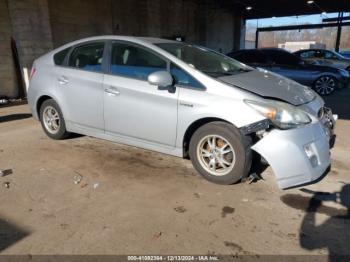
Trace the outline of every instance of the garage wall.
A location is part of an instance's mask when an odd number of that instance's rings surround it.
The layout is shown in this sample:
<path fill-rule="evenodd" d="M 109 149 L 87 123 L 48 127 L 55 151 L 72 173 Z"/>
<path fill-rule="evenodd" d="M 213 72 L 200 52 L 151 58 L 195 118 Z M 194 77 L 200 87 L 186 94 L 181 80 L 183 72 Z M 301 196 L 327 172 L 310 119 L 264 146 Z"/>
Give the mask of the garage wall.
<path fill-rule="evenodd" d="M 0 0 L 0 62 L 0 96 L 5 95 L 11 97 L 17 96 L 17 90 L 16 86 L 15 73 L 11 50 L 11 37 L 12 33 L 11 24 L 9 13 L 6 0 Z"/>
<path fill-rule="evenodd" d="M 206 45 L 217 50 L 228 52 L 232 50 L 233 44 L 234 20 L 234 14 L 224 9 L 219 8 L 214 5 L 207 6 L 198 0 L 178 0 L 174 1 L 154 0 L 91 0 L 87 1 L 77 0 L 64 1 L 54 0 L 49 0 L 50 19 L 54 48 L 63 44 L 80 38 L 97 35 L 106 34 L 162 37 L 184 36 L 186 41 Z"/>
<path fill-rule="evenodd" d="M 11 36 L 16 40 L 22 69 L 30 73 L 31 65 L 35 59 L 48 51 L 71 41 L 90 36 L 111 34 L 120 35 L 149 36 L 167 38 L 172 38 L 176 36 L 182 36 L 188 42 L 204 45 L 222 52 L 230 52 L 234 45 L 234 35 L 237 18 L 232 11 L 220 5 L 220 1 L 210 0 L 89 0 L 0 0 L 0 35 L 1 39 L 0 56 L 2 62 L 0 66 L 0 94 L 14 97 L 18 94 L 13 66 L 10 44 Z"/>
<path fill-rule="evenodd" d="M 69 42 L 86 37 L 112 33 L 112 19 L 111 12 L 112 0 L 48 0 L 49 10 L 53 44 L 55 48 Z"/>
<path fill-rule="evenodd" d="M 180 35 L 186 36 L 186 41 L 198 42 L 199 38 L 199 28 L 198 24 L 200 17 L 199 11 L 200 5 L 198 0 L 179 0 L 175 1 L 153 0 L 102 0 L 98 1 L 92 0 L 88 1 L 74 0 L 68 1 L 49 0 L 49 5 L 54 46 L 56 47 L 70 41 L 84 37 L 105 34 L 144 36 L 165 37 L 170 37 Z M 83 4 L 84 8 L 80 8 Z"/>

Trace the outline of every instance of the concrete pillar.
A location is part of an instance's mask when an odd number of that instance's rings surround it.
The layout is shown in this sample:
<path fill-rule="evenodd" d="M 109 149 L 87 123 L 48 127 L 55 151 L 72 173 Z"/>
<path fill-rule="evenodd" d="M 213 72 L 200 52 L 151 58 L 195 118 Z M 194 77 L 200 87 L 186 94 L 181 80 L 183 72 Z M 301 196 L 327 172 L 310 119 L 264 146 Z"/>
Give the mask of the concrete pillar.
<path fill-rule="evenodd" d="M 17 86 L 14 66 L 11 49 L 11 38 L 12 34 L 10 17 L 9 16 L 9 12 L 7 4 L 7 0 L 0 0 L 0 62 L 0 96 L 6 96 L 11 98 L 15 98 L 18 94 L 18 90 Z"/>
<path fill-rule="evenodd" d="M 47 0 L 20 0 L 14 1 L 8 0 L 9 11 L 11 18 L 13 36 L 17 44 L 21 65 L 26 68 L 30 69 L 34 59 L 44 54 L 53 48 L 52 39 Z"/>
<path fill-rule="evenodd" d="M 233 36 L 234 34 L 233 43 L 233 49 L 232 51 L 238 50 L 244 48 L 245 40 L 245 21 L 242 17 L 237 15 L 237 16 L 234 17 L 234 25 Z"/>
<path fill-rule="evenodd" d="M 227 53 L 232 51 L 234 43 L 234 15 L 230 12 L 226 10 L 219 8 L 211 8 L 207 11 L 206 20 L 206 46 L 213 49 L 223 53 Z"/>

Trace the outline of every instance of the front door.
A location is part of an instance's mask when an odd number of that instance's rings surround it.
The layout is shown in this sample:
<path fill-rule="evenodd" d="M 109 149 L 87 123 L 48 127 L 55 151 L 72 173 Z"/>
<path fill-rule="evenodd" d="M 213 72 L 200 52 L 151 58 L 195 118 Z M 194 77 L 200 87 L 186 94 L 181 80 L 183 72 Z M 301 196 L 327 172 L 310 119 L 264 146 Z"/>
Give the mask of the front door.
<path fill-rule="evenodd" d="M 111 62 L 109 72 L 104 78 L 104 108 L 105 130 L 107 134 L 126 137 L 134 139 L 139 139 L 143 141 L 168 146 L 175 147 L 177 122 L 177 103 L 179 91 L 177 87 L 176 93 L 171 93 L 166 90 L 159 90 L 157 86 L 151 85 L 147 81 L 148 75 L 154 72 L 167 70 L 167 62 L 152 51 L 128 42 L 117 41 L 112 43 L 111 52 Z"/>

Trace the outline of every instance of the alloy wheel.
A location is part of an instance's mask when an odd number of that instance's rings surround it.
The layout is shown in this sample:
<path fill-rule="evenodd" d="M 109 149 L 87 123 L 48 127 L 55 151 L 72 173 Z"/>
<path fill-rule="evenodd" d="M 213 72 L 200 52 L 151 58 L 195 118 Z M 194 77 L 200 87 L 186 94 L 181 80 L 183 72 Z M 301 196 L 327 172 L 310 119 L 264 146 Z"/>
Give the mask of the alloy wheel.
<path fill-rule="evenodd" d="M 231 172 L 235 164 L 236 158 L 235 153 L 231 144 L 224 138 L 220 136 L 216 135 L 208 135 L 203 137 L 198 144 L 197 149 L 197 156 L 202 167 L 208 172 L 213 175 L 218 176 L 223 176 Z"/>
<path fill-rule="evenodd" d="M 51 133 L 51 134 L 55 134 L 59 131 L 60 127 L 60 119 L 59 115 L 57 111 L 54 107 L 50 106 L 48 106 L 44 109 L 43 113 L 43 117 L 44 125 L 47 131 Z"/>
<path fill-rule="evenodd" d="M 331 93 L 335 90 L 336 86 L 336 81 L 333 77 L 327 76 L 323 76 L 316 80 L 315 84 L 315 88 L 316 92 L 322 95 L 327 95 Z"/>

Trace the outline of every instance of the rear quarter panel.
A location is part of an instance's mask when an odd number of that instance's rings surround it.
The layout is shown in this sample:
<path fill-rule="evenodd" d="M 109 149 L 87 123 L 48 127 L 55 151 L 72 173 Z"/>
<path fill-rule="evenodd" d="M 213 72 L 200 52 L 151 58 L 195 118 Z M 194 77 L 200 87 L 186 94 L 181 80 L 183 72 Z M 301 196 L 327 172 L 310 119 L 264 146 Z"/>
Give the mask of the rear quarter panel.
<path fill-rule="evenodd" d="M 37 108 L 37 104 L 39 100 L 42 96 L 48 96 L 54 99 L 59 105 L 62 111 L 62 107 L 60 105 L 61 101 L 60 101 L 56 85 L 56 71 L 57 69 L 53 62 L 52 56 L 50 53 L 34 61 L 33 66 L 36 70 L 36 72 L 30 81 L 28 91 L 28 103 L 33 114 L 34 118 L 39 119 L 38 111 Z"/>

